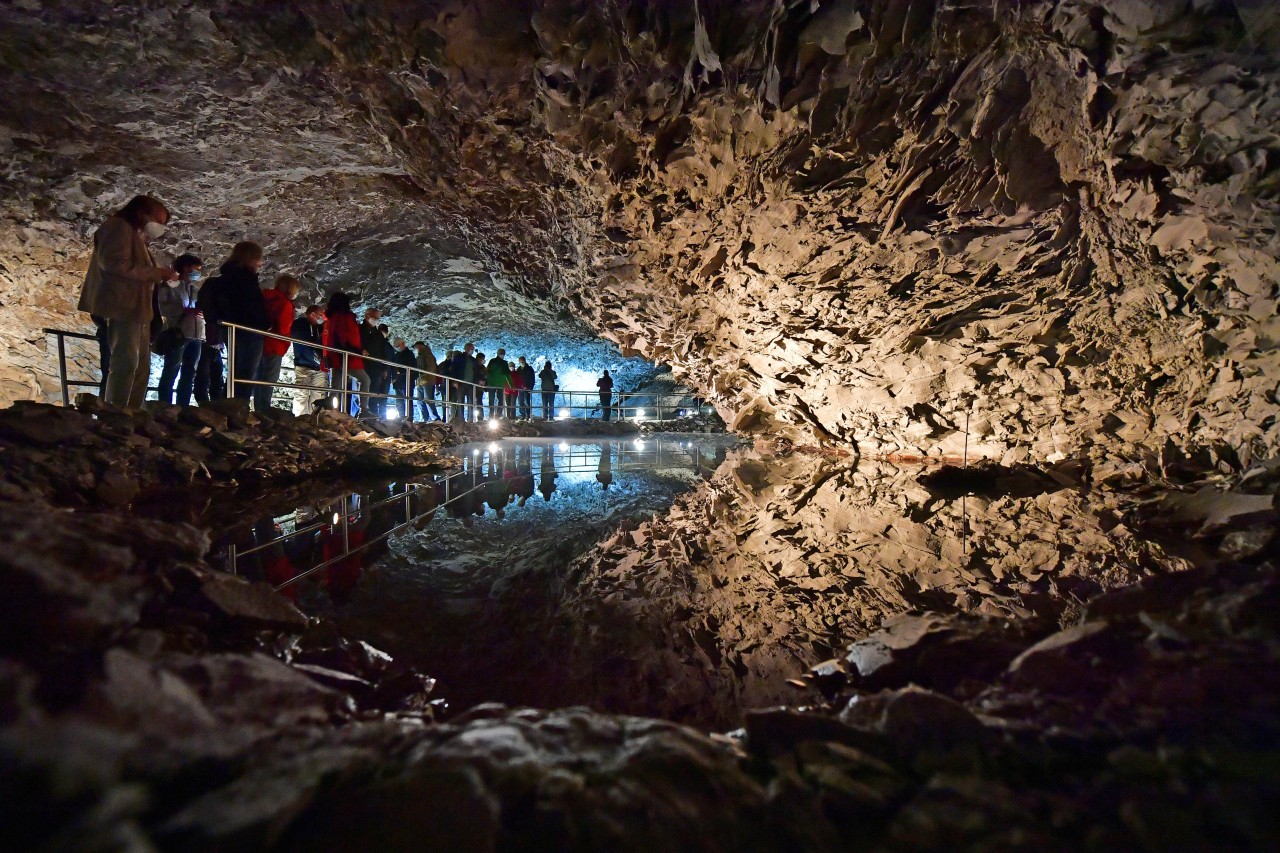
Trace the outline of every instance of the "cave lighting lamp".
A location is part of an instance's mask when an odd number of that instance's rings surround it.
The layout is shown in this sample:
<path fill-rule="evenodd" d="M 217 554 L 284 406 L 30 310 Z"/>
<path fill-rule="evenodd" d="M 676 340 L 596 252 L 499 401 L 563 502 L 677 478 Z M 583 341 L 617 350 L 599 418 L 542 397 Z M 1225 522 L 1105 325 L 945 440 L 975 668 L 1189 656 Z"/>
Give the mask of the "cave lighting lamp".
<path fill-rule="evenodd" d="M 399 413 L 397 409 L 393 407 L 387 409 L 385 416 L 385 420 L 390 421 L 396 421 L 399 417 Z"/>
<path fill-rule="evenodd" d="M 645 409 L 641 408 L 636 410 L 635 420 L 638 421 L 645 417 Z"/>
<path fill-rule="evenodd" d="M 489 419 L 488 424 L 488 428 L 492 431 L 496 431 L 499 429 L 500 423 L 497 419 Z"/>
<path fill-rule="evenodd" d="M 564 420 L 570 419 L 571 413 L 569 409 L 561 409 L 559 412 L 559 419 Z"/>

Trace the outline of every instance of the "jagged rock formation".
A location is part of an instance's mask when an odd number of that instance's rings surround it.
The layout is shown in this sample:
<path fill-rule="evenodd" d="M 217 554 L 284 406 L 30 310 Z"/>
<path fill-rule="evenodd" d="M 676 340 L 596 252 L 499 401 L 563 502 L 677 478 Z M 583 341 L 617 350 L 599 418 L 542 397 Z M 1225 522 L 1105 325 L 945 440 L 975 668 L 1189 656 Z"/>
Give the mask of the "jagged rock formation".
<path fill-rule="evenodd" d="M 0 399 L 35 395 L 49 387 L 36 327 L 65 317 L 91 225 L 136 188 L 160 191 L 183 215 L 167 248 L 203 247 L 208 255 L 251 229 L 291 266 L 308 270 L 337 243 L 459 239 L 533 293 L 559 300 L 626 351 L 669 364 L 738 427 L 834 441 L 874 452 L 964 454 L 1003 459 L 1056 459 L 1095 444 L 1133 455 L 1166 445 L 1212 447 L 1230 465 L 1277 447 L 1275 339 L 1280 102 L 1275 15 L 1261 3 L 1073 0 L 983 4 L 905 0 L 657 4 L 584 0 L 342 4 L 319 0 L 272 6 L 217 0 L 148 10 L 69 1 L 4 7 L 3 81 L 11 97 L 0 110 L 5 159 L 0 330 L 9 353 L 0 375 Z"/>

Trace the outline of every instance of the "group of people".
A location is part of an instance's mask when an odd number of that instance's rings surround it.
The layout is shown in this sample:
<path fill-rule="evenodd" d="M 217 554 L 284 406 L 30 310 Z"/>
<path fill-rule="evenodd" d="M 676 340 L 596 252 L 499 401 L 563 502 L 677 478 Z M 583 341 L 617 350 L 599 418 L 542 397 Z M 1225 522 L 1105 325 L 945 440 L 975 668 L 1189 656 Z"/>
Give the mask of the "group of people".
<path fill-rule="evenodd" d="M 97 325 L 102 362 L 102 395 L 107 402 L 124 407 L 140 407 L 146 396 L 152 350 L 164 358 L 157 395 L 161 401 L 185 406 L 226 397 L 224 354 L 230 356 L 234 396 L 251 401 L 257 412 L 269 407 L 290 345 L 294 355 L 293 413 L 311 412 L 319 405 L 348 405 L 350 413 L 384 417 L 391 398 L 398 416 L 410 420 L 532 419 L 534 390 L 541 394 L 542 417 L 552 419 L 559 378 L 549 360 L 536 372 L 523 356 L 510 362 L 502 348 L 489 360 L 471 342 L 439 359 L 423 340 L 409 347 L 403 337 L 393 337 L 378 310 L 370 307 L 358 322 L 346 292 L 332 292 L 326 306 L 312 305 L 295 317 L 301 283 L 294 275 L 278 274 L 271 288 L 263 290 L 259 278 L 265 252 L 253 241 L 237 242 L 216 275 L 204 280 L 202 259 L 182 253 L 169 268 L 156 264 L 147 245 L 164 234 L 171 214 L 157 198 L 143 195 L 134 198 L 99 228 L 78 305 Z M 597 383 L 603 419 L 609 420 L 614 383 L 607 369 Z M 236 334 L 230 354 L 227 323 L 247 330 Z"/>
<path fill-rule="evenodd" d="M 335 351 L 327 351 L 323 360 L 316 349 L 295 343 L 295 363 L 324 364 L 329 369 L 334 389 L 356 391 L 351 406 L 356 410 L 363 408 L 376 417 L 384 417 L 391 398 L 400 417 L 412 420 L 480 420 L 485 418 L 530 420 L 533 416 L 532 392 L 536 387 L 541 393 L 543 418 L 552 418 L 559 377 L 548 360 L 537 373 L 522 355 L 517 362 L 508 361 L 502 348 L 489 360 L 471 342 L 460 350 L 451 348 L 441 360 L 427 343 L 419 340 L 410 347 L 403 337 L 393 336 L 377 308 L 366 309 L 362 322 L 357 322 L 347 295 L 336 291 L 323 311 L 316 305 L 305 315 L 310 328 L 295 328 L 293 337 L 308 341 L 318 339 Z M 323 335 L 317 332 L 318 325 L 323 325 Z"/>

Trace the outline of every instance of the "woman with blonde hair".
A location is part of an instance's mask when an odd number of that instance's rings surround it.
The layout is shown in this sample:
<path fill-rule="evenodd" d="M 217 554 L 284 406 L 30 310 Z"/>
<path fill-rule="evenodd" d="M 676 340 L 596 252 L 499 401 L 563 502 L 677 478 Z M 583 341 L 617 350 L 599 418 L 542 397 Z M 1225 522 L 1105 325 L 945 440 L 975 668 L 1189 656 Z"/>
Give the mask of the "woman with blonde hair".
<path fill-rule="evenodd" d="M 206 288 L 213 288 L 212 300 L 215 316 L 212 321 L 220 324 L 231 323 L 240 326 L 263 331 L 269 330 L 271 325 L 258 277 L 263 259 L 263 249 L 258 243 L 243 241 L 236 244 L 227 260 L 220 266 L 220 274 L 206 284 Z M 250 400 L 254 395 L 254 386 L 248 383 L 258 377 L 263 356 L 263 339 L 261 335 L 238 331 L 235 337 L 235 353 L 231 369 L 236 398 Z M 222 340 L 231 341 L 229 331 L 222 329 Z"/>

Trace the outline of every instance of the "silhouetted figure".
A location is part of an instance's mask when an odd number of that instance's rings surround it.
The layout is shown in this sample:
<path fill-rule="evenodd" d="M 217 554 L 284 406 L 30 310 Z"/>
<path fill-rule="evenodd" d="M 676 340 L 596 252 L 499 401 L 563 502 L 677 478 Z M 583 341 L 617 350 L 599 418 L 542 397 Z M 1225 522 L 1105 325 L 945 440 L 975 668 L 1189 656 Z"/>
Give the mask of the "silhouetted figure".
<path fill-rule="evenodd" d="M 600 443 L 600 454 L 596 479 L 602 486 L 602 490 L 607 490 L 613 481 L 611 453 L 612 455 L 612 442 Z"/>
<path fill-rule="evenodd" d="M 220 274 L 205 286 L 213 287 L 214 313 L 219 323 L 232 323 L 249 329 L 266 330 L 271 326 L 258 276 L 263 260 L 263 248 L 252 241 L 242 241 L 234 246 L 229 257 L 220 268 Z M 240 331 L 235 336 L 234 363 L 230 365 L 235 386 L 235 398 L 248 400 L 253 398 L 255 386 L 239 380 L 252 380 L 260 375 L 264 341 L 261 335 Z"/>
<path fill-rule="evenodd" d="M 374 308 L 368 308 L 365 313 L 363 322 L 359 326 L 362 352 L 371 358 L 389 360 L 392 354 L 390 344 L 379 329 L 380 311 Z M 369 378 L 369 386 L 366 390 L 373 394 L 361 399 L 361 409 L 371 415 L 379 417 L 384 413 L 385 399 L 378 396 L 385 393 L 386 389 L 384 381 L 387 377 L 388 366 L 374 361 L 366 361 L 363 367 Z"/>
<path fill-rule="evenodd" d="M 150 368 L 150 325 L 153 315 L 153 294 L 156 284 L 177 279 L 176 270 L 155 265 L 146 243 L 163 236 L 170 214 L 161 202 L 148 196 L 137 196 L 116 213 L 109 217 L 95 233 L 93 249 L 77 308 L 105 321 L 109 352 L 104 398 L 106 402 L 123 407 L 140 407 L 145 398 Z"/>
<path fill-rule="evenodd" d="M 397 399 L 396 406 L 400 416 L 412 422 L 414 418 L 414 413 L 411 396 L 414 391 L 413 374 L 407 370 L 396 370 L 392 384 Z M 415 353 L 408 348 L 403 338 L 397 337 L 393 340 L 393 361 L 406 367 L 417 367 L 417 361 Z"/>
<path fill-rule="evenodd" d="M 416 353 L 416 366 L 427 373 L 417 375 L 415 396 L 423 402 L 418 403 L 421 413 L 421 418 L 424 422 L 430 419 L 440 421 L 441 417 L 435 403 L 437 387 L 440 380 L 436 375 L 441 372 L 435 356 L 428 344 L 421 341 L 414 343 L 414 349 Z"/>
<path fill-rule="evenodd" d="M 557 381 L 558 376 L 551 363 L 548 359 L 539 373 L 543 418 L 551 421 L 554 411 L 555 394 L 558 389 Z"/>
<path fill-rule="evenodd" d="M 557 472 L 554 459 L 554 448 L 543 446 L 539 474 L 539 490 L 545 501 L 550 501 L 552 495 L 556 490 Z"/>
<path fill-rule="evenodd" d="M 608 370 L 605 370 L 602 377 L 597 382 L 599 393 L 600 405 L 602 412 L 602 417 L 604 421 L 610 421 L 613 389 L 613 381 Z"/>
<path fill-rule="evenodd" d="M 224 330 L 217 312 L 217 307 L 221 299 L 220 292 L 223 280 L 219 277 L 214 277 L 205 281 L 197 296 L 197 307 L 205 319 L 205 341 L 197 367 L 193 390 L 196 401 L 202 404 L 211 400 L 220 400 L 226 397 L 225 371 L 223 354 L 226 347 Z"/>

